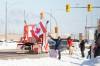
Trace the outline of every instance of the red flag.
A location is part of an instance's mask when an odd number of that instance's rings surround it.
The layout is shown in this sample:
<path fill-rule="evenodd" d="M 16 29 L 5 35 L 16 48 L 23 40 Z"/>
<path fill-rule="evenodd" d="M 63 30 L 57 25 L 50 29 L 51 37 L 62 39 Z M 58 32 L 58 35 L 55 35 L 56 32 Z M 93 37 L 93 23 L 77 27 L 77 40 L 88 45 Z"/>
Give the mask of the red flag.
<path fill-rule="evenodd" d="M 28 38 L 28 26 L 25 20 L 24 31 L 24 40 L 27 40 Z"/>
<path fill-rule="evenodd" d="M 45 27 L 41 21 L 40 22 L 40 26 L 44 34 L 45 33 L 47 32 L 47 31 Z"/>

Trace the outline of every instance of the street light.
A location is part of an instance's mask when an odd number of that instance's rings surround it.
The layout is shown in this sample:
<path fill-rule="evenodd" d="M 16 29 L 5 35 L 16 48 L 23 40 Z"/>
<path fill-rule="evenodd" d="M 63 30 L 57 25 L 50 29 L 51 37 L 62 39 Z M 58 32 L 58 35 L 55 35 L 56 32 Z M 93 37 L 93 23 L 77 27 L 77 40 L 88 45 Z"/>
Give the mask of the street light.
<path fill-rule="evenodd" d="M 56 25 L 54 29 L 56 34 L 56 38 L 58 35 L 58 24 L 56 19 L 51 13 L 47 12 L 45 12 L 45 13 L 54 19 Z M 51 30 L 51 26 L 50 24 L 50 28 Z"/>
<path fill-rule="evenodd" d="M 56 18 L 50 13 L 49 12 L 45 12 L 46 14 L 53 18 L 56 24 L 56 27 L 58 25 L 57 22 Z"/>
<path fill-rule="evenodd" d="M 56 25 L 55 29 L 57 26 L 57 21 L 55 17 L 50 13 L 49 12 L 45 12 L 41 11 L 40 14 L 40 19 L 42 20 L 45 16 L 44 15 L 45 13 L 50 16 L 50 17 L 54 19 Z M 50 26 L 50 32 L 51 30 L 51 24 Z"/>
<path fill-rule="evenodd" d="M 55 24 L 57 26 L 54 27 L 56 35 L 57 38 L 58 34 L 58 26 L 56 18 L 52 15 L 52 13 L 41 11 L 40 14 L 40 18 L 42 21 L 45 16 L 43 15 L 45 14 L 49 15 L 53 20 L 54 18 Z M 50 22 L 50 34 L 51 32 L 51 20 Z M 46 27 L 47 29 L 47 24 Z M 49 22 L 48 20 L 47 22 Z"/>

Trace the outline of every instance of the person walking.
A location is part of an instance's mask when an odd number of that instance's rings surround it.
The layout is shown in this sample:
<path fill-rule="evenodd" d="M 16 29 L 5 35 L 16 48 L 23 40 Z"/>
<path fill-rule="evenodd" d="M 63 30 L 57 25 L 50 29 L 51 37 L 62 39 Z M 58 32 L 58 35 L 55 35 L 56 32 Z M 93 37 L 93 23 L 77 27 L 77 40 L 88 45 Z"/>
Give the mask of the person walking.
<path fill-rule="evenodd" d="M 69 38 L 68 36 L 67 42 L 69 49 L 69 55 L 72 55 L 73 53 L 73 41 L 70 36 Z"/>
<path fill-rule="evenodd" d="M 82 57 L 85 57 L 84 53 L 85 49 L 85 40 L 82 40 L 79 45 L 79 46 L 81 53 Z"/>
<path fill-rule="evenodd" d="M 61 39 L 59 35 L 57 39 L 54 39 L 50 34 L 49 36 L 50 38 L 55 41 L 54 51 L 55 50 L 59 51 L 58 52 L 58 58 L 60 61 L 61 57 L 61 45 L 60 47 L 61 43 Z"/>

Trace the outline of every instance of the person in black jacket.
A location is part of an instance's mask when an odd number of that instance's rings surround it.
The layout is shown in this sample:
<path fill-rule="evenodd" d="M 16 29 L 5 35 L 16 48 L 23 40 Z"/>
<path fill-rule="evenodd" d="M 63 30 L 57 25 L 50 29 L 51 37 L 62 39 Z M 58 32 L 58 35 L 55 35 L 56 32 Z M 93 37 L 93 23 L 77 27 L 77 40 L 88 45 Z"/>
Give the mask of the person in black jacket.
<path fill-rule="evenodd" d="M 82 57 L 85 57 L 84 53 L 85 47 L 85 41 L 83 39 L 80 43 L 79 47 L 80 47 Z"/>
<path fill-rule="evenodd" d="M 53 38 L 49 35 L 50 38 L 56 42 L 55 46 L 54 47 L 55 50 L 58 50 L 58 58 L 60 61 L 61 57 L 61 52 L 60 48 L 61 50 L 60 44 L 61 46 L 61 40 L 60 36 L 56 39 Z"/>
<path fill-rule="evenodd" d="M 100 33 L 99 33 L 96 40 L 95 39 L 95 44 L 94 53 L 94 57 L 100 56 Z"/>

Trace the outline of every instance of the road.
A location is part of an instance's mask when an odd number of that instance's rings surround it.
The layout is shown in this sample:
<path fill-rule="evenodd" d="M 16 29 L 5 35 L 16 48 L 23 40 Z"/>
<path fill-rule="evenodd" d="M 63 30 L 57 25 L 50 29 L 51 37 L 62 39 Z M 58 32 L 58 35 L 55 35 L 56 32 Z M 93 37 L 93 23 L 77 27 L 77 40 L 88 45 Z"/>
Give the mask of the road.
<path fill-rule="evenodd" d="M 0 50 L 0 60 L 13 59 L 17 59 L 30 58 L 34 58 L 32 59 L 37 58 L 41 58 L 49 56 L 48 55 L 48 53 L 35 54 L 30 53 L 32 54 L 26 53 L 28 54 L 24 53 L 17 53 L 15 52 L 19 50 L 13 49 L 6 50 L 8 49 L 5 50 Z"/>

